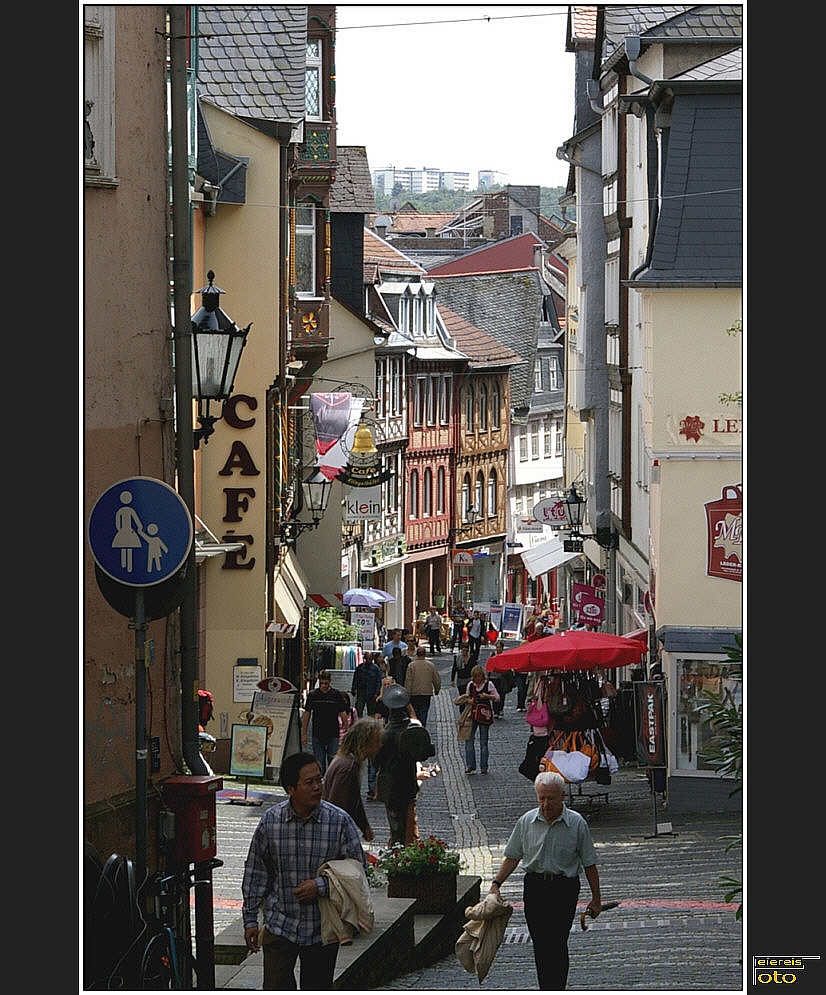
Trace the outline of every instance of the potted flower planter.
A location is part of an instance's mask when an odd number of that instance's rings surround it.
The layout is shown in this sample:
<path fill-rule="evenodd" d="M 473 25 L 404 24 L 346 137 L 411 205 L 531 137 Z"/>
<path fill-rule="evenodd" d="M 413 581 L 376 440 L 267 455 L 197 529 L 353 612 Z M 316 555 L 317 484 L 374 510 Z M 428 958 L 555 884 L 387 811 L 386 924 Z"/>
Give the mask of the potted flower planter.
<path fill-rule="evenodd" d="M 398 874 L 388 877 L 387 896 L 393 898 L 412 898 L 416 900 L 413 908 L 414 914 L 441 914 L 450 912 L 456 906 L 458 874 L 442 873 L 429 875 L 409 874 Z"/>

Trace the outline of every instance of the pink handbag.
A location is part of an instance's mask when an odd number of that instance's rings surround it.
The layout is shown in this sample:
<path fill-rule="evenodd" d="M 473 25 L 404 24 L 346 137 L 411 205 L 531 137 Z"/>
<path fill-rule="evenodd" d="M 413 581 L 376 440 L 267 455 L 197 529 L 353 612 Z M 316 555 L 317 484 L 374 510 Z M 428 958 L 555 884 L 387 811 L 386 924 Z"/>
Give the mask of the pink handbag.
<path fill-rule="evenodd" d="M 549 725 L 550 721 L 550 714 L 547 706 L 544 702 L 532 700 L 527 703 L 525 719 L 528 724 L 535 727 L 545 727 Z"/>

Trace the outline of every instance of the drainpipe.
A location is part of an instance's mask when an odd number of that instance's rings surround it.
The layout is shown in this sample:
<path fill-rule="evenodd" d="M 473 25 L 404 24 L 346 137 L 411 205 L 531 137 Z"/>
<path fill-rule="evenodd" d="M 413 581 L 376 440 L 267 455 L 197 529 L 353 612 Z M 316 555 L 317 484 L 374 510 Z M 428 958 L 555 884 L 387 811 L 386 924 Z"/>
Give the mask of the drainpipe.
<path fill-rule="evenodd" d="M 188 155 L 187 72 L 186 59 L 187 42 L 186 6 L 176 5 L 170 7 L 170 68 L 173 224 L 173 276 L 175 291 L 174 355 L 175 359 L 178 489 L 194 521 L 195 512 L 193 431 L 192 424 L 192 343 L 190 305 L 191 286 L 190 223 L 190 201 Z M 186 565 L 186 590 L 180 609 L 181 634 L 181 727 L 183 758 L 192 775 L 206 775 L 210 773 L 200 752 L 197 715 L 198 651 L 197 614 L 197 569 L 194 542 Z"/>
<path fill-rule="evenodd" d="M 625 38 L 624 45 L 631 75 L 649 85 L 653 85 L 654 80 L 650 78 L 637 69 L 637 63 L 641 50 L 641 41 L 639 36 L 629 36 Z"/>

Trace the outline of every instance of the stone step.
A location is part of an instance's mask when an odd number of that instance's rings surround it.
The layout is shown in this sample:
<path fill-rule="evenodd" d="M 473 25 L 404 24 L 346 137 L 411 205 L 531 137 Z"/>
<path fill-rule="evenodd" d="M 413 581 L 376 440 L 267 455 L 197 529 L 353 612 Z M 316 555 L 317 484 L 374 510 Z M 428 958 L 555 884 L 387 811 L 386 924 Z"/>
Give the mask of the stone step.
<path fill-rule="evenodd" d="M 442 915 L 417 915 L 413 913 L 414 899 L 388 898 L 383 891 L 373 891 L 374 925 L 370 933 L 357 935 L 350 944 L 342 945 L 337 958 L 333 988 L 339 990 L 365 990 L 377 988 L 404 973 L 434 962 L 451 953 L 464 925 L 466 908 L 480 901 L 481 877 L 474 875 L 458 875 L 456 904 L 450 912 Z M 243 920 L 239 917 L 215 938 L 216 989 L 261 990 L 263 982 L 263 953 L 248 954 L 244 941 Z"/>

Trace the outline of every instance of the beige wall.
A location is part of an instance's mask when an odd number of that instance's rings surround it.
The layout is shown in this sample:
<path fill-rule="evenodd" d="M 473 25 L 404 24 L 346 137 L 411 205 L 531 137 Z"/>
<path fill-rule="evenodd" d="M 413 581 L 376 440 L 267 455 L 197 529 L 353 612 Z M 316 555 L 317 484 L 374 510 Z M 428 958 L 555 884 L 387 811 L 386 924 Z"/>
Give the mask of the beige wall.
<path fill-rule="evenodd" d="M 240 328 L 252 323 L 237 373 L 232 400 L 241 419 L 253 423 L 248 427 L 233 427 L 223 420 L 216 423 L 214 435 L 198 450 L 201 517 L 220 540 L 230 533 L 254 537 L 241 564 L 255 563 L 251 569 L 223 569 L 225 557 L 215 557 L 200 568 L 206 572 L 206 631 L 203 635 L 206 658 L 206 686 L 215 696 L 216 725 L 220 712 L 228 712 L 230 725 L 246 707 L 233 701 L 233 666 L 238 658 L 257 658 L 263 673 L 266 663 L 266 518 L 268 473 L 266 446 L 266 392 L 278 375 L 279 225 L 280 210 L 279 143 L 220 111 L 207 107 L 205 112 L 215 146 L 237 155 L 249 157 L 245 205 L 218 205 L 215 217 L 204 217 L 204 242 L 201 256 L 204 272 L 193 274 L 193 291 L 207 284 L 206 271 L 215 271 L 215 284 L 225 291 L 220 305 Z M 225 490 L 252 490 L 238 495 L 233 506 Z M 232 507 L 236 508 L 241 521 L 226 521 Z M 242 473 L 243 464 L 258 473 Z M 217 737 L 220 728 L 209 730 Z"/>
<path fill-rule="evenodd" d="M 720 402 L 719 395 L 741 390 L 741 335 L 730 335 L 725 331 L 741 317 L 742 302 L 739 291 L 695 290 L 691 291 L 656 291 L 644 299 L 646 357 L 650 363 L 655 389 L 649 396 L 647 431 L 656 464 L 653 469 L 650 495 L 651 565 L 656 581 L 655 604 L 657 626 L 738 627 L 742 625 L 742 582 L 706 576 L 707 560 L 706 504 L 719 500 L 725 486 L 742 484 L 742 406 Z M 679 433 L 679 425 L 687 416 L 702 421 L 698 440 Z"/>
<path fill-rule="evenodd" d="M 106 489 L 121 479 L 142 475 L 173 482 L 174 439 L 171 420 L 162 423 L 161 401 L 173 397 L 168 288 L 168 183 L 164 55 L 165 7 L 118 5 L 115 20 L 115 132 L 117 185 L 110 187 L 85 186 L 83 200 L 83 455 L 84 529 L 94 503 Z M 98 588 L 88 544 L 83 542 L 84 802 L 90 806 L 135 789 L 135 635 L 128 618 L 109 606 Z M 156 661 L 148 673 L 149 735 L 160 737 L 162 777 L 174 770 L 167 745 L 177 742 L 178 706 L 165 711 L 167 623 L 154 622 L 146 635 L 154 642 Z M 134 844 L 106 834 L 113 831 L 100 823 L 86 830 L 105 857 L 116 848 L 132 853 Z M 108 800 L 100 809 L 113 809 Z"/>

